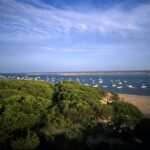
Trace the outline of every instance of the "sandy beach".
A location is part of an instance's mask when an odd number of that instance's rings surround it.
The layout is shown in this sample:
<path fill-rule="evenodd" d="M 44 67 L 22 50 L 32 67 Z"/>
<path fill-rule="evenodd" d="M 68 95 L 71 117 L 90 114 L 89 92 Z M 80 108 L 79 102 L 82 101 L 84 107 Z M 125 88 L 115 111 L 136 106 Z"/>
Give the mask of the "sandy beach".
<path fill-rule="evenodd" d="M 146 117 L 150 118 L 150 96 L 143 96 L 135 95 L 123 94 L 119 94 L 120 98 L 124 101 L 131 103 L 136 106 L 143 112 Z"/>

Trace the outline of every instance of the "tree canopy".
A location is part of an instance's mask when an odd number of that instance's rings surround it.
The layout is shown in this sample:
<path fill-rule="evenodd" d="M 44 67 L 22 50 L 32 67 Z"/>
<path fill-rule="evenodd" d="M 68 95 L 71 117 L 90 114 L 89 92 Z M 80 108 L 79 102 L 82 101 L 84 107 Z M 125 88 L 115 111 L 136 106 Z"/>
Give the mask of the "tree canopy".
<path fill-rule="evenodd" d="M 113 102 L 109 104 L 102 104 L 101 100 L 107 96 L 107 93 L 97 88 L 85 86 L 75 82 L 64 81 L 56 84 L 52 84 L 40 81 L 9 80 L 0 80 L 0 148 L 3 149 L 11 148 L 14 149 L 30 149 L 41 148 L 45 143 L 47 147 L 56 146 L 57 148 L 66 149 L 73 149 L 80 148 L 84 149 L 89 148 L 94 149 L 95 147 L 89 147 L 89 138 L 93 139 L 93 136 L 99 136 L 100 133 L 106 136 L 112 137 L 115 135 L 122 137 L 121 133 L 122 133 L 128 129 L 132 132 L 132 127 L 139 123 L 143 118 L 143 114 L 136 107 L 131 104 L 119 101 L 119 98 L 117 94 L 112 95 Z"/>

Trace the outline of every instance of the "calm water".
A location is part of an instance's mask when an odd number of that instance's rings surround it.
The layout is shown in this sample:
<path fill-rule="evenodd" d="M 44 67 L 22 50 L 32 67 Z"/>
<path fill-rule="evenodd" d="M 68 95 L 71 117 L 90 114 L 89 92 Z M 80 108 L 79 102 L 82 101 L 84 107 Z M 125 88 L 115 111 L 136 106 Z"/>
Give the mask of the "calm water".
<path fill-rule="evenodd" d="M 104 90 L 106 91 L 110 91 L 118 93 L 136 94 L 139 95 L 149 95 L 150 97 L 150 75 L 113 75 L 89 76 L 70 76 L 52 75 L 36 75 L 18 74 L 2 74 L 1 73 L 0 78 L 9 79 L 17 79 L 36 80 L 43 80 L 49 82 L 55 83 L 59 82 L 63 80 L 77 81 L 87 86 L 94 86 L 99 87 Z"/>

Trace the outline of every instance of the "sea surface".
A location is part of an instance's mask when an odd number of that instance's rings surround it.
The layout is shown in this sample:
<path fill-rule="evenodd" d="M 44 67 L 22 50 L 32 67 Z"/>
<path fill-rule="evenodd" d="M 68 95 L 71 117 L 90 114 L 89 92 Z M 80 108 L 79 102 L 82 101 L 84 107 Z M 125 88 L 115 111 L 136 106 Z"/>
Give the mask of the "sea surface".
<path fill-rule="evenodd" d="M 0 74 L 0 79 L 16 79 L 21 80 L 19 79 L 28 80 L 41 80 L 52 83 L 57 83 L 63 81 L 63 80 L 76 81 L 82 84 L 87 86 L 91 86 L 98 87 L 106 91 L 118 93 L 131 94 L 141 95 L 145 95 L 150 96 L 150 74 L 128 74 L 122 75 L 124 74 L 116 75 L 112 74 L 108 75 L 74 75 L 76 76 L 62 75 L 44 74 L 38 74 L 32 75 L 24 73 L 20 73 L 22 74 Z"/>

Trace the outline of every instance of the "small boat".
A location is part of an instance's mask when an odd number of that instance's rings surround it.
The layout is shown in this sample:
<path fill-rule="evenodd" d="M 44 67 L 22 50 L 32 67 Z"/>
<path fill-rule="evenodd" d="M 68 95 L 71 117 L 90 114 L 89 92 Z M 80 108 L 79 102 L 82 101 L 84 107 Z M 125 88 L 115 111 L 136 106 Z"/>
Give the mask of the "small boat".
<path fill-rule="evenodd" d="M 113 84 L 112 87 L 116 87 L 118 85 Z"/>
<path fill-rule="evenodd" d="M 131 85 L 128 85 L 128 88 L 133 88 L 131 89 L 136 88 Z"/>
<path fill-rule="evenodd" d="M 126 81 L 122 81 L 125 83 L 129 82 L 125 80 Z"/>
<path fill-rule="evenodd" d="M 46 81 L 49 81 L 49 77 L 46 77 Z"/>
<path fill-rule="evenodd" d="M 100 85 L 97 84 L 92 87 L 98 87 Z"/>
<path fill-rule="evenodd" d="M 124 88 L 121 86 L 116 87 L 119 89 L 120 89 Z"/>
<path fill-rule="evenodd" d="M 79 78 L 75 79 L 79 82 L 80 82 Z"/>
<path fill-rule="evenodd" d="M 121 85 L 123 83 L 121 82 L 117 83 Z"/>
<path fill-rule="evenodd" d="M 103 81 L 100 76 L 99 81 L 100 84 L 104 82 Z"/>
<path fill-rule="evenodd" d="M 144 89 L 148 87 L 144 85 L 142 85 L 142 86 L 140 87 Z"/>
<path fill-rule="evenodd" d="M 107 88 L 106 84 L 105 86 L 104 84 L 103 88 Z"/>

